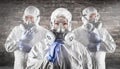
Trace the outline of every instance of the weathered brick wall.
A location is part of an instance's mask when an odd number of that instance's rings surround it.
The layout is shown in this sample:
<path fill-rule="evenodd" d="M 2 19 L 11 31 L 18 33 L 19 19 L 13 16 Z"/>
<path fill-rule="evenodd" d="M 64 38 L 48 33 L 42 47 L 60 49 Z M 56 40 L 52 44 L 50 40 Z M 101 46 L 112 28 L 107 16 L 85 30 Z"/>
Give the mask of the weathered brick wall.
<path fill-rule="evenodd" d="M 13 64 L 13 54 L 8 53 L 5 51 L 4 44 L 6 39 L 10 32 L 13 28 L 13 27 L 22 23 L 22 18 L 23 12 L 26 7 L 30 5 L 33 5 L 39 8 L 41 12 L 41 20 L 40 24 L 43 26 L 47 26 L 49 29 L 50 16 L 53 10 L 59 7 L 64 7 L 69 9 L 73 16 L 72 24 L 73 22 L 73 28 L 76 28 L 82 24 L 80 18 L 81 10 L 85 8 L 85 7 L 92 6 L 96 7 L 99 11 L 101 15 L 101 19 L 104 25 L 104 27 L 108 29 L 108 30 L 114 38 L 114 39 L 117 44 L 117 48 L 115 52 L 116 53 L 111 54 L 107 54 L 107 58 L 106 63 L 107 61 L 107 66 L 111 66 L 109 65 L 113 64 L 117 65 L 116 64 L 120 65 L 120 45 L 120 38 L 119 40 L 120 34 L 120 2 L 117 0 L 112 1 L 112 0 L 105 1 L 103 0 L 99 1 L 95 0 L 65 0 L 67 1 L 59 0 L 49 0 L 45 1 L 39 0 L 11 0 L 3 0 L 5 1 L 0 1 L 0 65 L 9 65 Z"/>

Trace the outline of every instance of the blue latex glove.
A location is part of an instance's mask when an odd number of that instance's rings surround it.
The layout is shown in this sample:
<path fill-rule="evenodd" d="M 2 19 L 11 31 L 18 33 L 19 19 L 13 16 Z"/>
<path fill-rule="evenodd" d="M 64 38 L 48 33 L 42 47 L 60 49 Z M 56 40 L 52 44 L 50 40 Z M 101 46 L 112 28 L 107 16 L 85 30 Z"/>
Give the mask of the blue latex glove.
<path fill-rule="evenodd" d="M 47 55 L 47 58 L 49 61 L 54 63 L 58 58 L 57 55 L 59 55 L 60 49 L 61 45 L 62 47 L 63 42 L 59 41 L 55 41 L 50 47 Z"/>
<path fill-rule="evenodd" d="M 30 47 L 27 43 L 25 43 L 22 41 L 20 41 L 18 45 L 20 50 L 24 52 L 29 53 L 31 49 L 31 45 Z"/>
<path fill-rule="evenodd" d="M 101 39 L 97 34 L 93 32 L 89 32 L 89 39 L 90 43 L 88 45 L 88 49 L 92 52 L 94 52 L 99 51 L 101 40 Z"/>
<path fill-rule="evenodd" d="M 92 52 L 96 52 L 99 51 L 100 45 L 100 43 L 96 43 L 92 44 L 94 43 L 89 43 L 88 46 L 88 50 Z"/>
<path fill-rule="evenodd" d="M 100 43 L 101 41 L 101 40 L 100 36 L 93 32 L 89 32 L 89 38 L 90 42 L 95 43 Z"/>
<path fill-rule="evenodd" d="M 33 39 L 33 31 L 31 30 L 27 30 L 22 36 L 20 40 L 23 40 L 28 42 Z"/>

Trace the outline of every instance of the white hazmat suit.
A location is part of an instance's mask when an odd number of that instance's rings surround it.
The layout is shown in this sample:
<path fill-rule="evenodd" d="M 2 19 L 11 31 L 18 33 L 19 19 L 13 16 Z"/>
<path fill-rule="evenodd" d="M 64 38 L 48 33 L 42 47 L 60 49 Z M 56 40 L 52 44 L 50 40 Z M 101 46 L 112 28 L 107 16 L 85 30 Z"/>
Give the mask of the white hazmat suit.
<path fill-rule="evenodd" d="M 33 47 L 31 51 L 28 56 L 29 56 L 27 64 L 27 69 L 92 69 L 92 65 L 90 56 L 88 52 L 84 46 L 80 43 L 74 40 L 74 36 L 75 37 L 73 33 L 68 32 L 66 31 L 71 31 L 70 28 L 71 28 L 70 24 L 71 24 L 70 22 L 72 18 L 72 15 L 71 14 L 67 9 L 63 8 L 59 8 L 57 9 L 52 13 L 51 18 L 52 25 L 51 26 L 52 31 L 49 31 L 46 35 L 46 39 L 42 41 L 41 41 L 34 46 Z M 55 23 L 53 22 L 60 16 L 64 16 L 65 20 L 66 18 L 68 22 L 67 21 L 68 26 L 65 31 L 61 29 L 65 29 L 62 24 L 60 20 L 60 23 L 58 24 L 57 22 L 57 25 L 59 25 L 58 28 L 56 28 L 54 27 Z M 57 34 L 56 36 L 53 32 L 53 30 L 57 30 L 54 32 L 59 33 L 58 35 L 60 35 L 60 32 L 64 33 L 67 32 L 63 40 L 61 42 L 60 39 L 61 41 L 60 37 L 59 40 L 57 38 L 56 40 L 57 36 Z M 60 45 L 58 46 L 56 46 L 56 44 Z M 59 28 L 60 30 L 58 30 Z M 57 41 L 58 40 L 58 43 Z M 53 55 L 55 56 L 52 56 Z"/>
<path fill-rule="evenodd" d="M 116 47 L 116 45 L 112 37 L 105 28 L 102 27 L 102 23 L 100 22 L 98 22 L 98 21 L 100 17 L 100 16 L 97 11 L 94 7 L 87 7 L 89 8 L 85 8 L 82 13 L 83 13 L 82 20 L 83 24 L 82 26 L 77 28 L 78 29 L 73 30 L 73 34 L 74 33 L 76 37 L 75 40 L 79 41 L 80 42 L 85 46 L 87 47 L 91 54 L 91 56 L 93 64 L 93 69 L 105 69 L 105 59 L 106 53 L 113 53 L 115 51 Z M 91 18 L 89 18 L 91 14 L 97 14 L 95 19 L 94 20 L 93 19 L 94 23 L 92 23 L 88 20 Z M 95 35 L 90 36 L 90 32 L 92 32 L 92 34 L 95 33 Z M 92 40 L 95 40 L 93 43 Z"/>
<path fill-rule="evenodd" d="M 25 24 L 20 24 L 19 26 L 15 26 L 9 35 L 5 43 L 5 48 L 7 52 L 14 52 L 15 59 L 14 62 L 14 69 L 25 69 L 28 56 L 28 54 L 34 44 L 41 40 L 45 37 L 45 34 L 47 30 L 40 26 L 39 25 L 40 15 L 39 17 L 40 13 L 39 9 L 33 6 L 29 6 L 25 9 L 23 17 L 24 23 Z M 26 16 L 30 16 L 29 15 L 33 17 L 34 21 L 33 19 L 34 23 L 32 27 L 32 24 L 30 23 L 26 20 Z"/>

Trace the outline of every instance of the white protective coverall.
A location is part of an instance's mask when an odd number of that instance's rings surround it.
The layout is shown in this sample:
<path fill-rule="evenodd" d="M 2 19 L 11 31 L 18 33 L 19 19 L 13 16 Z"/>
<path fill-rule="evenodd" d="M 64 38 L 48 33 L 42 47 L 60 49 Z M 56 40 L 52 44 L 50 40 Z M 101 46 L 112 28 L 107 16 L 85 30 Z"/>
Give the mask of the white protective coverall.
<path fill-rule="evenodd" d="M 102 27 L 102 23 L 99 23 L 98 21 L 98 27 L 93 30 L 93 32 L 94 32 L 99 35 L 99 36 L 101 40 L 101 41 L 98 48 L 97 49 L 99 50 L 92 52 L 88 49 L 90 51 L 93 64 L 93 69 L 105 69 L 105 59 L 106 53 L 113 53 L 115 51 L 116 47 L 116 45 L 112 37 L 108 31 L 104 28 Z M 74 30 L 73 29 L 73 33 L 74 33 L 76 37 L 75 40 L 79 41 L 80 42 L 85 46 L 88 48 L 89 44 L 91 43 L 92 44 L 90 40 L 89 39 L 89 32 L 88 31 L 92 28 L 88 27 L 87 28 L 88 20 L 85 19 L 89 19 L 87 16 L 88 15 L 89 17 L 91 13 L 97 13 L 98 15 L 95 21 L 96 22 L 97 22 L 99 18 L 99 14 L 98 14 L 96 9 L 92 7 L 89 7 L 83 10 L 83 15 L 82 19 L 83 25 Z M 84 17 L 86 16 L 86 18 Z M 94 10 L 91 10 L 92 9 Z M 85 13 L 85 16 L 84 15 Z"/>
<path fill-rule="evenodd" d="M 86 49 L 82 44 L 78 42 L 73 39 L 74 40 L 67 40 L 71 38 L 72 37 L 66 37 L 67 41 L 64 41 L 65 44 L 59 49 L 61 50 L 59 55 L 58 55 L 60 59 L 59 58 L 59 62 L 53 63 L 48 61 L 46 57 L 47 52 L 50 46 L 46 44 L 46 41 L 43 41 L 38 43 L 34 46 L 33 47 L 28 56 L 27 68 L 25 69 L 92 69 L 92 64 L 91 60 L 90 55 Z"/>
<path fill-rule="evenodd" d="M 73 33 L 68 32 L 64 38 L 63 43 L 57 50 L 57 60 L 54 62 L 49 61 L 47 58 L 47 57 L 49 53 L 48 52 L 51 48 L 52 46 L 50 45 L 54 43 L 56 38 L 52 31 L 51 31 L 46 34 L 46 39 L 42 41 L 41 41 L 34 46 L 33 47 L 31 50 L 31 51 L 28 56 L 30 57 L 28 57 L 27 68 L 25 69 L 92 69 L 92 65 L 90 55 L 84 46 L 80 43 L 74 40 L 74 36 L 75 37 Z M 63 8 L 59 8 L 57 9 L 53 12 L 51 16 L 51 20 L 53 24 L 51 26 L 52 29 L 54 29 L 54 18 L 55 20 L 58 15 L 63 16 L 68 20 L 66 21 L 70 22 L 72 17 L 71 14 L 67 9 Z M 72 23 L 68 24 L 69 26 L 68 30 L 70 30 L 71 26 L 69 25 Z M 52 52 L 51 50 L 50 52 Z M 55 17 L 52 17 L 53 16 Z"/>
<path fill-rule="evenodd" d="M 23 36 L 23 32 L 24 33 L 28 30 L 26 30 L 24 25 L 22 24 L 18 25 L 20 26 L 15 26 L 9 35 L 5 43 L 5 48 L 7 52 L 14 52 L 14 58 L 15 56 L 14 65 L 14 69 L 25 69 L 27 60 L 27 57 L 30 50 L 33 45 L 44 38 L 45 36 L 45 34 L 47 30 L 42 27 L 38 25 L 39 21 L 39 19 L 36 19 L 34 24 L 36 25 L 32 27 L 31 31 L 33 32 L 32 35 L 33 38 L 29 41 L 31 42 L 27 42 L 27 40 L 24 41 L 24 43 L 25 43 L 29 46 L 28 49 L 29 48 L 27 52 L 24 50 L 23 52 L 23 49 L 19 47 L 19 43 L 21 39 L 21 37 Z M 28 6 L 25 10 L 23 18 L 25 23 L 27 23 L 24 18 L 26 17 L 24 16 L 30 15 L 34 17 L 34 19 L 37 15 L 38 17 L 39 11 L 40 10 L 33 6 Z M 32 12 L 29 11 L 32 10 Z M 27 48 L 25 49 L 27 50 Z"/>

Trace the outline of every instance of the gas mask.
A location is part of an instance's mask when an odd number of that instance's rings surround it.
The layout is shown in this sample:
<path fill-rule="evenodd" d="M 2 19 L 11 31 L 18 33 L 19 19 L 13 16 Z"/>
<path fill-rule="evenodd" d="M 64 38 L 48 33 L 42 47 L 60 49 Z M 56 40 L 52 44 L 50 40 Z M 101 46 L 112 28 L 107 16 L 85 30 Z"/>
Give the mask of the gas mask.
<path fill-rule="evenodd" d="M 84 20 L 86 20 L 87 23 L 85 25 L 87 29 L 93 31 L 91 30 L 95 30 L 94 29 L 99 27 L 100 23 L 97 19 L 96 21 L 96 18 L 94 18 L 90 20 L 87 19 L 87 17 L 83 16 Z"/>
<path fill-rule="evenodd" d="M 64 28 L 63 24 L 61 23 L 60 23 L 57 28 L 53 29 L 52 31 L 54 34 L 56 38 L 56 40 L 64 40 L 65 37 L 68 32 L 68 30 Z"/>
<path fill-rule="evenodd" d="M 93 16 L 91 15 L 93 17 L 89 17 L 89 23 L 91 23 L 95 28 L 99 28 L 98 27 L 100 23 L 98 20 L 99 16 L 99 14 L 94 14 Z"/>
<path fill-rule="evenodd" d="M 29 20 L 26 20 L 25 24 L 24 22 L 23 25 L 26 30 L 31 30 L 29 29 L 35 26 L 35 25 L 36 24 Z"/>
<path fill-rule="evenodd" d="M 55 40 L 58 40 L 63 41 L 65 37 L 68 32 L 69 31 L 63 32 L 57 32 L 54 30 L 52 31 L 56 38 Z"/>
<path fill-rule="evenodd" d="M 98 28 L 100 23 L 101 22 L 95 22 L 91 23 L 95 28 Z"/>
<path fill-rule="evenodd" d="M 51 24 L 50 22 L 51 29 L 54 34 L 56 38 L 56 40 L 64 40 L 65 37 L 68 32 L 71 31 L 71 22 L 70 24 L 72 17 L 72 15 L 67 9 L 63 8 L 59 8 L 54 11 L 53 12 L 51 15 Z"/>
<path fill-rule="evenodd" d="M 89 27 L 94 28 L 98 28 L 99 24 L 100 24 L 99 19 L 100 19 L 100 15 L 97 10 L 96 8 L 92 7 L 89 7 L 85 8 L 82 12 L 82 21 L 84 24 L 85 25 L 89 26 L 88 27 L 89 30 L 91 28 Z"/>
<path fill-rule="evenodd" d="M 24 24 L 25 29 L 29 29 L 34 26 L 36 25 L 37 27 L 39 25 L 40 17 L 40 11 L 37 7 L 33 6 L 28 6 L 25 10 L 23 15 L 23 19 L 24 23 L 23 26 Z"/>

